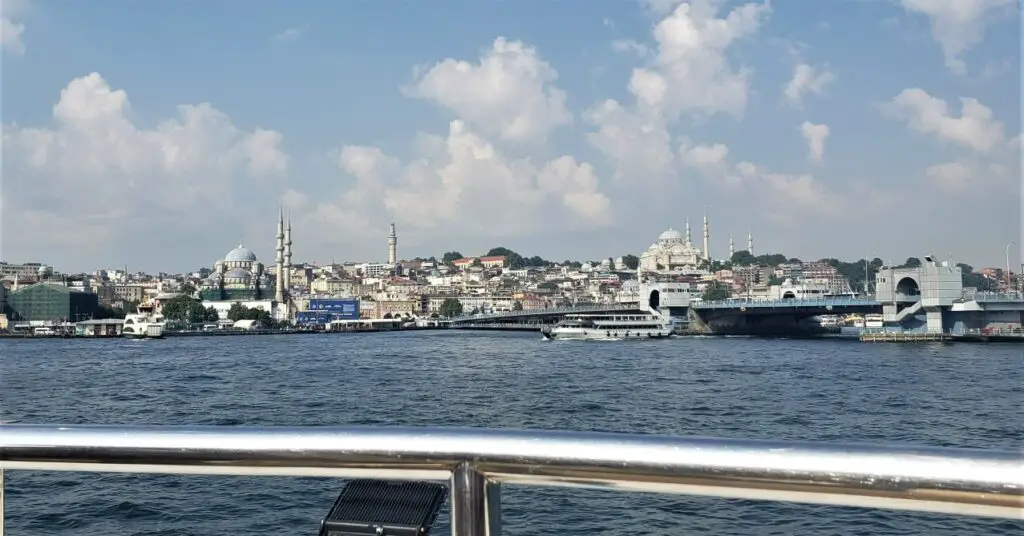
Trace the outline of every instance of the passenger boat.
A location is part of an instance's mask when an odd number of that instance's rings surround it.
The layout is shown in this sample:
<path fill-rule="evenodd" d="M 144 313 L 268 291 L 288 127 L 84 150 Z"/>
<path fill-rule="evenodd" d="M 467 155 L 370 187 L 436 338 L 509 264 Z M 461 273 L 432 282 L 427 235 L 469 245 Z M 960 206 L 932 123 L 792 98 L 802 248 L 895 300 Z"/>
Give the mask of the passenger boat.
<path fill-rule="evenodd" d="M 153 313 L 153 305 L 140 305 L 137 309 L 136 313 L 127 314 L 122 328 L 122 336 L 131 339 L 163 338 L 165 324 L 163 315 Z"/>
<path fill-rule="evenodd" d="M 548 339 L 605 340 L 662 338 L 671 336 L 672 327 L 669 321 L 660 315 L 649 313 L 612 313 L 610 314 L 585 314 L 569 315 L 555 326 L 542 328 L 542 334 Z"/>

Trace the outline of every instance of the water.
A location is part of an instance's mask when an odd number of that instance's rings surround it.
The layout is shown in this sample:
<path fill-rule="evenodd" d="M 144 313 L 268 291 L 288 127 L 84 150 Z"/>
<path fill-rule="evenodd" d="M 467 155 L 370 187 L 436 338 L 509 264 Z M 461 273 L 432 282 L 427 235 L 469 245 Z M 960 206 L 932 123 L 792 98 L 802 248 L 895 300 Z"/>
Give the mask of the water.
<path fill-rule="evenodd" d="M 624 342 L 544 342 L 535 334 L 463 332 L 408 332 L 387 334 L 163 339 L 159 341 L 89 340 L 0 341 L 0 418 L 32 423 L 275 425 L 429 425 L 560 429 L 774 439 L 910 443 L 923 445 L 1015 449 L 1024 443 L 1019 413 L 1024 397 L 1020 345 L 872 345 L 841 341 L 760 340 L 743 338 Z M 78 535 L 315 535 L 340 486 L 330 479 L 7 472 L 7 531 L 11 536 Z M 845 508 L 581 490 L 504 487 L 502 494 L 506 535 L 671 535 L 701 533 L 721 535 L 1003 535 L 1024 531 L 1024 522 Z M 447 535 L 447 508 L 436 531 Z"/>

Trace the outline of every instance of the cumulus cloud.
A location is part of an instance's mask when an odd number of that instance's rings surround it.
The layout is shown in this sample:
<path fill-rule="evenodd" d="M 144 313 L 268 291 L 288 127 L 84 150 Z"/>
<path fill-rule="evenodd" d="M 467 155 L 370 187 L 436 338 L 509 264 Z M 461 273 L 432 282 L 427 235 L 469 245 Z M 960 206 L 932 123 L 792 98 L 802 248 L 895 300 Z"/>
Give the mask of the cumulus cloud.
<path fill-rule="evenodd" d="M 955 117 L 950 113 L 948 104 L 944 100 L 931 96 L 921 88 L 908 88 L 900 92 L 885 109 L 896 118 L 907 120 L 911 128 L 917 131 L 938 136 L 941 140 L 968 148 L 981 153 L 991 153 L 1004 143 L 1004 125 L 995 119 L 991 109 L 972 98 L 961 98 L 961 117 Z"/>
<path fill-rule="evenodd" d="M 601 226 L 609 223 L 610 200 L 600 189 L 600 181 L 594 168 L 589 163 L 579 163 L 570 155 L 539 164 L 530 158 L 509 158 L 461 119 L 450 122 L 448 136 L 420 140 L 414 157 L 405 162 L 387 155 L 377 147 L 347 146 L 342 148 L 338 162 L 340 168 L 356 181 L 338 200 L 320 203 L 312 214 L 320 223 L 347 230 L 373 228 L 392 215 L 423 230 L 459 228 L 459 234 L 512 236 L 540 230 L 551 224 L 569 226 Z"/>
<path fill-rule="evenodd" d="M 518 41 L 509 41 L 500 36 L 481 56 L 478 63 L 448 58 L 428 69 L 417 73 L 414 86 L 405 89 L 407 95 L 430 100 L 452 111 L 459 118 L 467 122 L 487 135 L 514 142 L 543 141 L 553 129 L 572 123 L 572 115 L 566 107 L 566 93 L 555 85 L 558 75 L 557 71 L 541 58 L 535 48 Z"/>
<path fill-rule="evenodd" d="M 835 75 L 830 72 L 825 68 L 819 69 L 805 63 L 799 63 L 794 69 L 792 77 L 783 90 L 783 95 L 788 103 L 798 107 L 802 105 L 804 95 L 809 94 L 820 95 L 826 86 L 836 79 Z"/>
<path fill-rule="evenodd" d="M 720 3 L 710 0 L 695 0 L 678 4 L 669 15 L 656 24 L 653 33 L 657 46 L 656 55 L 648 66 L 634 69 L 629 88 L 641 105 L 661 111 L 670 119 L 684 113 L 711 115 L 722 112 L 741 118 L 746 107 L 749 89 L 749 69 L 731 66 L 726 51 L 741 39 L 756 33 L 762 20 L 771 11 L 768 3 L 748 3 L 734 8 L 722 17 L 717 17 Z"/>
<path fill-rule="evenodd" d="M 280 148 L 281 134 L 268 130 L 243 131 L 234 125 L 229 117 L 207 103 L 177 106 L 177 116 L 160 121 L 152 130 L 136 126 L 130 118 L 130 104 L 126 91 L 112 88 L 98 72 L 71 80 L 53 108 L 53 128 L 27 128 L 5 123 L 3 134 L 5 205 L 5 222 L 43 222 L 38 227 L 18 225 L 27 232 L 7 233 L 5 238 L 18 244 L 31 244 L 36 249 L 56 246 L 57 234 L 49 231 L 55 226 L 90 233 L 86 245 L 117 237 L 119 228 L 165 226 L 177 217 L 190 224 L 204 217 L 204 210 L 231 212 L 235 180 L 280 176 L 288 167 L 288 157 Z M 248 180 L 241 188 L 253 187 Z"/>
<path fill-rule="evenodd" d="M 966 67 L 960 56 L 965 52 L 982 41 L 988 24 L 1002 10 L 1012 13 L 1011 7 L 1018 3 L 1014 0 L 902 0 L 902 4 L 906 10 L 922 14 L 929 18 L 933 37 L 941 45 L 947 68 L 954 73 L 961 74 L 966 73 Z"/>
<path fill-rule="evenodd" d="M 800 131 L 802 135 L 808 143 L 809 147 L 808 159 L 817 162 L 823 161 L 825 148 L 825 143 L 830 133 L 829 127 L 824 124 L 816 124 L 805 121 L 800 127 Z"/>
<path fill-rule="evenodd" d="M 763 166 L 747 161 L 734 162 L 729 158 L 730 150 L 724 143 L 696 144 L 686 138 L 679 148 L 680 160 L 683 166 L 694 170 L 711 183 L 729 191 L 742 192 L 775 222 L 788 225 L 795 224 L 807 216 L 818 217 L 824 216 L 841 217 L 844 213 L 844 196 L 827 188 L 808 173 L 791 174 L 775 172 Z"/>

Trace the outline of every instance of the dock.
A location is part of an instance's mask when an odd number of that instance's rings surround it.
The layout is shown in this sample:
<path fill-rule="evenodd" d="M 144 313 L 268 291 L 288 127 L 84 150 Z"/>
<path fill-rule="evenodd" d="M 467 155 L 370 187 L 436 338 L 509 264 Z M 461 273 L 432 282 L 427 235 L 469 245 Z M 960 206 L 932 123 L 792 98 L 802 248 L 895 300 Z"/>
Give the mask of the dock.
<path fill-rule="evenodd" d="M 952 339 L 951 335 L 943 333 L 900 331 L 865 331 L 859 334 L 860 342 L 870 342 L 872 343 L 881 342 L 944 342 Z"/>

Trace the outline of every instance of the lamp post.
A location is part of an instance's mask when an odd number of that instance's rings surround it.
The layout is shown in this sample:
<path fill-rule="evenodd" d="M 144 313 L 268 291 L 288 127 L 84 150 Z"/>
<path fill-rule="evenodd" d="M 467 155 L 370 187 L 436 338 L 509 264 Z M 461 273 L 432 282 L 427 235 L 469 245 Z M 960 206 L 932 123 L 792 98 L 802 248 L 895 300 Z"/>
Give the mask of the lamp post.
<path fill-rule="evenodd" d="M 1010 267 L 1009 260 L 1009 252 L 1010 248 L 1016 241 L 1012 241 L 1006 245 L 1005 250 L 1006 273 L 1007 289 L 1008 293 L 1011 289 Z"/>

